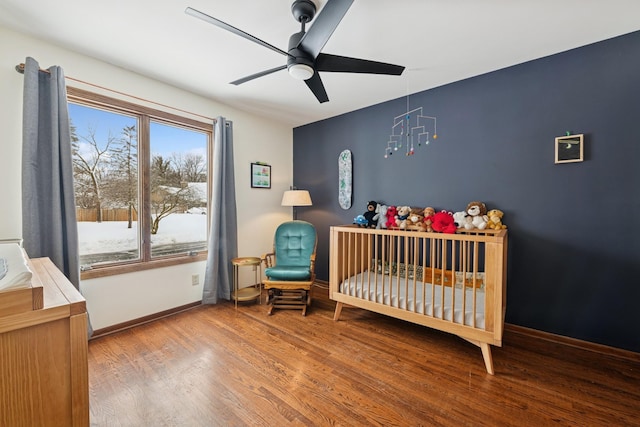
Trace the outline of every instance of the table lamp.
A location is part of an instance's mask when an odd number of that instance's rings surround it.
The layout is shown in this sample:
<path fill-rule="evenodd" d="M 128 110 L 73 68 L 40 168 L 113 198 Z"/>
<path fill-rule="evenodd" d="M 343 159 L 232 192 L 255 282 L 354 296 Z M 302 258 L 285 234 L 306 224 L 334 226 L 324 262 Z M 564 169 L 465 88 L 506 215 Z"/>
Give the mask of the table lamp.
<path fill-rule="evenodd" d="M 296 211 L 295 207 L 300 206 L 312 206 L 312 201 L 309 192 L 306 190 L 300 190 L 293 188 L 284 192 L 281 204 L 283 206 L 289 206 L 293 207 L 293 220 L 297 219 Z"/>

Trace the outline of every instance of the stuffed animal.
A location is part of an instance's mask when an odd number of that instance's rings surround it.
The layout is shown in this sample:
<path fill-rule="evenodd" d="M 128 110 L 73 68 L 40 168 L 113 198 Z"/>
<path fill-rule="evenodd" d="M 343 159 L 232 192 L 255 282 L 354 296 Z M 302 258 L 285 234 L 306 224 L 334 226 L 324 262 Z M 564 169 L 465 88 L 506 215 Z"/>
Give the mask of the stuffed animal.
<path fill-rule="evenodd" d="M 410 230 L 419 231 L 425 231 L 426 227 L 424 223 L 423 208 L 411 208 L 409 216 L 407 219 L 407 223 L 406 228 Z"/>
<path fill-rule="evenodd" d="M 443 233 L 454 234 L 456 231 L 456 226 L 453 217 L 452 213 L 444 210 L 433 215 L 433 220 L 432 227 L 434 231 Z"/>
<path fill-rule="evenodd" d="M 473 229 L 472 222 L 472 217 L 468 216 L 466 212 L 464 211 L 459 211 L 454 213 L 453 214 L 454 221 L 456 224 L 457 228 L 466 228 L 467 224 L 470 224 Z"/>
<path fill-rule="evenodd" d="M 431 207 L 425 207 L 423 211 L 423 221 L 425 225 L 425 230 L 429 232 L 433 232 L 432 223 L 433 225 L 433 216 L 435 213 L 435 209 Z"/>
<path fill-rule="evenodd" d="M 396 221 L 396 226 L 401 229 L 405 229 L 407 224 L 407 220 L 411 212 L 411 207 L 409 206 L 398 206 L 397 211 L 397 213 L 395 217 Z"/>
<path fill-rule="evenodd" d="M 386 228 L 396 228 L 396 220 L 395 218 L 397 214 L 397 207 L 392 205 L 388 207 L 387 212 L 387 219 Z"/>
<path fill-rule="evenodd" d="M 355 217 L 353 223 L 358 225 L 360 227 L 367 227 L 368 225 L 368 220 L 363 216 L 365 215 L 357 215 L 359 216 Z"/>
<path fill-rule="evenodd" d="M 485 204 L 481 202 L 477 201 L 473 201 L 468 204 L 466 210 L 467 214 L 472 217 L 472 222 L 464 224 L 466 229 L 471 229 L 476 228 L 481 230 L 486 228 L 489 219 L 487 215 L 486 216 L 487 210 Z"/>
<path fill-rule="evenodd" d="M 487 228 L 492 229 L 505 229 L 508 227 L 502 223 L 502 218 L 504 214 L 501 210 L 493 209 L 487 212 L 488 221 Z"/>
<path fill-rule="evenodd" d="M 379 229 L 387 228 L 387 223 L 388 219 L 387 214 L 388 210 L 388 206 L 383 204 L 378 204 L 376 211 L 377 215 L 378 215 L 376 228 Z"/>
<path fill-rule="evenodd" d="M 377 222 L 376 214 L 377 202 L 373 201 L 369 201 L 367 205 L 367 210 L 363 215 L 367 221 L 367 223 L 366 227 L 372 228 L 376 228 Z"/>

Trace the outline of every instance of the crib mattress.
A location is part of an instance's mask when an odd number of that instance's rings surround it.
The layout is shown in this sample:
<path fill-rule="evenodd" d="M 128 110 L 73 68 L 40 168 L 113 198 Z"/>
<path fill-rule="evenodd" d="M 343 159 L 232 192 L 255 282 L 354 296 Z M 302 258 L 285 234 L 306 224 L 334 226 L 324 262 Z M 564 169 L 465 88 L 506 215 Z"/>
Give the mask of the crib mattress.
<path fill-rule="evenodd" d="M 340 284 L 340 292 L 347 295 L 389 306 L 449 321 L 456 323 L 483 329 L 485 325 L 484 304 L 484 290 L 475 288 L 475 325 L 474 321 L 474 288 L 467 287 L 463 292 L 462 286 L 451 287 L 447 286 L 435 285 L 416 280 L 365 271 L 349 278 Z"/>

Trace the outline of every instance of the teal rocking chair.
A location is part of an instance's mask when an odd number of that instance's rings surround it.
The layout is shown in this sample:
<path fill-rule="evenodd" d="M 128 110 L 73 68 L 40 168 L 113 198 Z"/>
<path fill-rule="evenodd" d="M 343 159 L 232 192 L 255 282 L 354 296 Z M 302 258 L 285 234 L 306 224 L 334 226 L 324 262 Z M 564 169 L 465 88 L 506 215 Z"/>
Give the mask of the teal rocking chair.
<path fill-rule="evenodd" d="M 261 258 L 265 266 L 265 274 L 267 278 L 263 281 L 264 287 L 267 291 L 268 315 L 272 314 L 273 308 L 302 309 L 302 315 L 306 316 L 306 311 L 311 302 L 311 288 L 315 280 L 315 263 L 317 240 L 316 228 L 310 223 L 298 220 L 286 222 L 278 226 L 274 238 L 273 252 L 264 254 Z"/>

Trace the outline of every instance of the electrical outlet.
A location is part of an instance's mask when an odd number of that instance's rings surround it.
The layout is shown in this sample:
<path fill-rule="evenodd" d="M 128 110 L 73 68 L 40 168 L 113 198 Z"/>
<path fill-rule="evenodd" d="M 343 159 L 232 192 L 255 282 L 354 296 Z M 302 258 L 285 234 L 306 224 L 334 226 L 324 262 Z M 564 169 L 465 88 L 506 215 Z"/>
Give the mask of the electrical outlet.
<path fill-rule="evenodd" d="M 193 274 L 192 277 L 192 286 L 198 286 L 199 284 L 199 275 L 197 274 Z"/>

